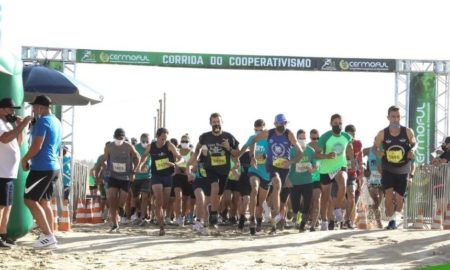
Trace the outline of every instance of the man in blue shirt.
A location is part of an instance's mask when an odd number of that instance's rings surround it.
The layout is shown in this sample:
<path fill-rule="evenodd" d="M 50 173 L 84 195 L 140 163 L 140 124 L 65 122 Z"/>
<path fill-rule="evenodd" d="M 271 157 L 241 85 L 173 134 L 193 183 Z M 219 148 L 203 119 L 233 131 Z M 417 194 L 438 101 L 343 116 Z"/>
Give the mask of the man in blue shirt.
<path fill-rule="evenodd" d="M 50 205 L 50 201 L 53 195 L 53 184 L 59 176 L 60 168 L 59 161 L 61 141 L 62 134 L 60 121 L 52 114 L 50 108 L 51 100 L 49 97 L 41 95 L 36 97 L 32 104 L 32 111 L 36 119 L 31 132 L 32 140 L 31 145 L 28 151 L 22 159 L 22 166 L 25 171 L 30 170 L 29 174 L 26 181 L 24 199 L 42 233 L 38 240 L 33 245 L 34 248 L 51 248 L 56 247 L 57 242 L 53 232 L 54 217 Z"/>

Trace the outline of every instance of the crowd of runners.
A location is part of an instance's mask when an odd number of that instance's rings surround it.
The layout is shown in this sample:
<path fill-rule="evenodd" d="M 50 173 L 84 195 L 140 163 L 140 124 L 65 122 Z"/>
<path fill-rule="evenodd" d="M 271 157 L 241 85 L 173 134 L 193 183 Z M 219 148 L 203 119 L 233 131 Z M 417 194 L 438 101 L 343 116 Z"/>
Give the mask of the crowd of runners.
<path fill-rule="evenodd" d="M 211 114 L 209 119 L 212 130 L 202 134 L 197 141 L 192 141 L 188 134 L 183 135 L 179 144 L 177 139 L 169 139 L 169 130 L 159 127 L 153 140 L 147 133 L 142 134 L 139 141 L 128 141 L 122 128 L 115 129 L 113 141 L 106 143 L 104 152 L 98 159 L 92 172 L 94 196 L 100 190 L 104 217 L 111 225 L 111 232 L 119 231 L 119 224 L 132 224 L 142 226 L 152 223 L 159 225 L 159 235 L 164 235 L 169 225 L 192 226 L 192 230 L 202 233 L 209 233 L 222 224 L 234 226 L 241 230 L 248 226 L 251 236 L 263 232 L 263 221 L 269 224 L 269 233 L 273 234 L 288 227 L 295 228 L 301 232 L 321 230 L 355 229 L 356 207 L 364 181 L 374 202 L 372 206 L 378 227 L 382 229 L 380 203 L 385 196 L 385 213 L 389 221 L 386 229 L 396 229 L 396 213 L 401 212 L 407 184 L 414 176 L 414 153 L 417 146 L 413 131 L 400 125 L 400 107 L 393 106 L 388 109 L 389 126 L 377 133 L 373 145 L 363 149 L 361 141 L 355 138 L 356 128 L 350 124 L 344 127 L 342 118 L 338 113 L 330 117 L 330 129 L 321 135 L 317 129 L 292 131 L 287 128 L 288 121 L 284 114 L 276 115 L 272 128 L 267 127 L 263 119 L 257 119 L 247 141 L 243 145 L 230 133 L 222 130 L 222 116 L 218 113 Z"/>

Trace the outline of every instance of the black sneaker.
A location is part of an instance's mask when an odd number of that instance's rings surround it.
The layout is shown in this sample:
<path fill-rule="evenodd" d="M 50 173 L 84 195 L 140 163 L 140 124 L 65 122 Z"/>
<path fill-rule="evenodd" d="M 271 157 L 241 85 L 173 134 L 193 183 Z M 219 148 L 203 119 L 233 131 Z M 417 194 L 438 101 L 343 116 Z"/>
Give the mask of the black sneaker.
<path fill-rule="evenodd" d="M 256 231 L 256 224 L 255 219 L 254 217 L 250 217 L 249 223 L 250 233 L 251 235 L 255 235 Z"/>
<path fill-rule="evenodd" d="M 328 224 L 328 230 L 331 231 L 335 229 L 335 221 L 334 220 L 330 220 Z"/>
<path fill-rule="evenodd" d="M 159 236 L 164 236 L 165 234 L 165 230 L 164 226 L 162 226 L 160 227 Z"/>
<path fill-rule="evenodd" d="M 315 227 L 311 226 L 309 231 L 311 232 L 315 232 L 316 231 Z"/>
<path fill-rule="evenodd" d="M 11 249 L 12 247 L 12 245 L 6 243 L 5 241 L 1 240 L 0 241 L 0 248 L 3 249 Z"/>
<path fill-rule="evenodd" d="M 243 230 L 245 223 L 245 217 L 240 217 L 238 224 L 238 229 Z"/>
<path fill-rule="evenodd" d="M 232 225 L 236 225 L 238 222 L 236 218 L 235 217 L 231 217 L 229 220 L 229 223 Z"/>
<path fill-rule="evenodd" d="M 119 226 L 118 224 L 114 224 L 110 227 L 112 228 L 108 231 L 111 233 L 119 232 Z"/>
<path fill-rule="evenodd" d="M 299 232 L 305 232 L 305 230 L 306 222 L 302 221 L 301 222 L 299 228 Z"/>
<path fill-rule="evenodd" d="M 261 218 L 257 218 L 256 223 L 256 229 L 255 227 L 256 232 L 260 232 L 262 229 L 262 220 Z"/>
<path fill-rule="evenodd" d="M 385 228 L 388 230 L 393 230 L 397 229 L 395 220 L 391 220 L 390 222 L 389 220 L 388 226 Z"/>
<path fill-rule="evenodd" d="M 353 222 L 349 220 L 347 220 L 346 223 L 345 223 L 348 229 L 354 229 Z"/>

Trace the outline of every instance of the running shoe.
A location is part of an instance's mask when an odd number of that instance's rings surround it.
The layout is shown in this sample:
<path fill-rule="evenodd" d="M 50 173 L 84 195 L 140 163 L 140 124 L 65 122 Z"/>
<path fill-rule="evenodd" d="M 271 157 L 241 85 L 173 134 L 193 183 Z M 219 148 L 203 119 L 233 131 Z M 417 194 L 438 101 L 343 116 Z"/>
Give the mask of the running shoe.
<path fill-rule="evenodd" d="M 179 216 L 178 218 L 177 216 L 176 223 L 179 227 L 184 227 L 184 218 L 183 216 Z"/>
<path fill-rule="evenodd" d="M 385 228 L 388 230 L 393 230 L 397 229 L 396 225 L 396 221 L 395 220 L 391 220 L 390 222 L 389 220 L 388 226 Z"/>
<path fill-rule="evenodd" d="M 328 230 L 334 230 L 335 228 L 335 221 L 334 220 L 330 220 L 328 224 Z"/>
<path fill-rule="evenodd" d="M 6 243 L 6 241 L 0 240 L 0 249 L 10 249 L 14 246 L 13 245 Z"/>
<path fill-rule="evenodd" d="M 302 221 L 300 223 L 299 232 L 305 232 L 305 230 L 306 222 Z"/>
<path fill-rule="evenodd" d="M 245 223 L 245 217 L 241 217 L 239 220 L 238 225 L 238 229 L 243 230 Z"/>
<path fill-rule="evenodd" d="M 117 224 L 113 224 L 109 231 L 111 233 L 119 232 L 119 225 Z"/>
<path fill-rule="evenodd" d="M 256 231 L 256 224 L 255 219 L 254 217 L 250 217 L 249 223 L 250 233 L 251 235 L 255 235 Z"/>
<path fill-rule="evenodd" d="M 42 249 L 48 249 L 55 248 L 57 247 L 57 243 L 56 239 L 54 235 L 41 235 L 37 241 L 32 245 L 33 248 Z"/>
<path fill-rule="evenodd" d="M 321 224 L 321 231 L 327 231 L 329 229 L 329 225 L 327 221 L 322 221 Z"/>
<path fill-rule="evenodd" d="M 256 221 L 256 232 L 260 232 L 262 229 L 262 218 L 257 218 Z"/>
<path fill-rule="evenodd" d="M 196 231 L 201 232 L 201 230 L 204 226 L 202 222 L 198 220 L 196 220 L 192 226 L 193 231 Z"/>
<path fill-rule="evenodd" d="M 345 222 L 347 228 L 350 229 L 354 229 L 353 222 L 349 220 L 347 220 L 346 223 Z"/>

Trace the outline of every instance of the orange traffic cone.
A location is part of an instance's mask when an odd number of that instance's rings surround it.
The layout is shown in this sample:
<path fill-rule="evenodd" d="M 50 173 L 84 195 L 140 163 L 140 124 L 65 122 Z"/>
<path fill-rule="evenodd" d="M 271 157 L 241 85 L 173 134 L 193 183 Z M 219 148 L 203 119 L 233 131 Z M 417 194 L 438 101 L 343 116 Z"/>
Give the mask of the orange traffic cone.
<path fill-rule="evenodd" d="M 93 206 L 92 199 L 90 198 L 86 198 L 85 203 L 85 211 L 86 223 L 92 223 L 93 219 Z"/>
<path fill-rule="evenodd" d="M 53 227 L 53 232 L 57 232 L 58 230 L 58 214 L 56 201 L 56 197 L 52 197 L 51 202 L 51 207 L 53 214 L 54 218 Z"/>
<path fill-rule="evenodd" d="M 433 223 L 431 227 L 431 229 L 440 230 L 444 229 L 443 228 L 442 223 L 442 218 L 441 209 L 438 209 L 436 213 L 436 214 L 433 219 Z"/>
<path fill-rule="evenodd" d="M 62 216 L 59 220 L 59 229 L 60 231 L 64 231 L 66 232 L 71 231 L 70 216 L 70 212 L 69 207 L 68 200 L 64 200 L 63 204 L 62 215 Z"/>
<path fill-rule="evenodd" d="M 363 206 L 359 209 L 358 214 L 358 221 L 357 225 L 358 229 L 368 229 L 367 219 L 366 214 L 365 208 Z"/>
<path fill-rule="evenodd" d="M 86 217 L 85 213 L 84 206 L 81 199 L 79 197 L 77 200 L 76 221 L 76 223 L 81 224 L 86 223 Z"/>
<path fill-rule="evenodd" d="M 423 213 L 423 209 L 421 208 L 419 208 L 417 212 L 416 218 L 414 223 L 413 226 L 414 229 L 424 229 L 424 225 L 423 220 L 424 218 Z"/>
<path fill-rule="evenodd" d="M 95 203 L 93 209 L 93 216 L 92 223 L 95 224 L 100 224 L 104 223 L 102 216 L 102 211 L 100 207 L 100 197 L 96 197 L 98 198 L 95 201 Z"/>
<path fill-rule="evenodd" d="M 444 230 L 450 230 L 450 202 L 447 206 L 447 210 L 446 210 L 444 222 L 443 226 Z"/>

